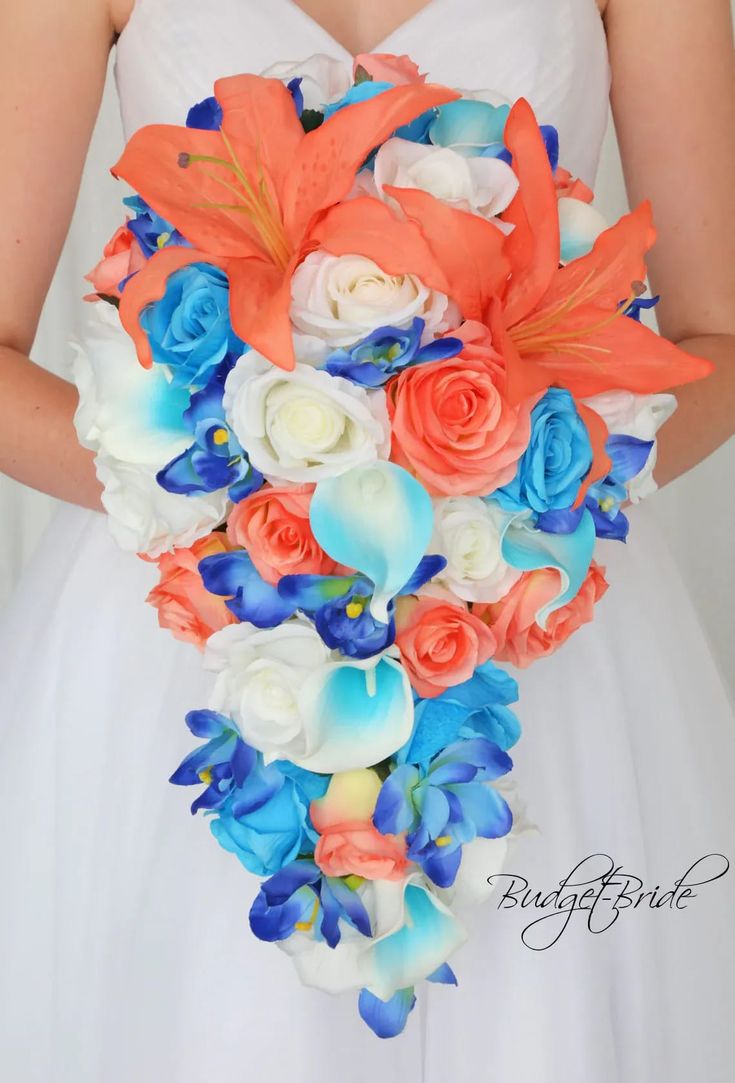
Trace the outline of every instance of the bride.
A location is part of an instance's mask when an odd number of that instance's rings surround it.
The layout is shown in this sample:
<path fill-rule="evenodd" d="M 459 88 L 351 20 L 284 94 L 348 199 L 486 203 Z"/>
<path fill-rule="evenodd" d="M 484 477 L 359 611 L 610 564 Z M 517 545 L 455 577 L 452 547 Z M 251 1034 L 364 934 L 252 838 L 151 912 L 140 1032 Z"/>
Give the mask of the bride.
<path fill-rule="evenodd" d="M 548 950 L 532 950 L 523 931 L 539 914 L 493 900 L 475 915 L 470 941 L 452 960 L 461 992 L 430 986 L 401 1038 L 382 1044 L 362 1025 L 351 997 L 331 999 L 299 985 L 286 957 L 250 936 L 246 920 L 256 881 L 212 844 L 201 822 L 184 817 L 185 796 L 164 782 L 190 745 L 181 720 L 186 709 L 206 703 L 206 682 L 191 648 L 159 632 L 144 602 L 154 571 L 116 549 L 107 532 L 91 455 L 77 444 L 72 424 L 77 392 L 27 357 L 71 213 L 112 47 L 126 136 L 146 122 L 181 123 L 190 104 L 208 95 L 214 78 L 322 52 L 345 61 L 363 51 L 409 52 L 436 82 L 528 96 L 541 121 L 559 126 L 564 165 L 593 184 L 610 88 L 631 202 L 651 197 L 660 234 L 649 264 L 663 334 L 718 364 L 714 377 L 681 390 L 679 411 L 662 432 L 657 477 L 667 484 L 715 450 L 735 429 L 735 188 L 735 84 L 728 0 L 485 0 L 211 0 L 66 0 L 36 0 L 0 15 L 0 97 L 4 127 L 0 241 L 0 471 L 65 500 L 0 623 L 0 755 L 4 806 L 0 824 L 0 1062 L 11 1083 L 189 1083 L 222 1078 L 299 1083 L 328 1080 L 446 1083 L 502 1078 L 513 1083 L 723 1082 L 731 1077 L 735 951 L 732 874 L 712 881 L 703 864 L 686 907 L 624 909 L 608 931 L 579 913 Z M 517 749 L 516 778 L 537 829 L 520 839 L 510 870 L 536 891 L 549 892 L 589 855 L 606 855 L 649 890 L 664 893 L 706 854 L 735 854 L 735 742 L 732 713 L 663 538 L 636 508 L 627 552 L 610 546 L 607 571 L 612 587 L 597 616 L 560 654 L 521 676 L 522 743 Z"/>

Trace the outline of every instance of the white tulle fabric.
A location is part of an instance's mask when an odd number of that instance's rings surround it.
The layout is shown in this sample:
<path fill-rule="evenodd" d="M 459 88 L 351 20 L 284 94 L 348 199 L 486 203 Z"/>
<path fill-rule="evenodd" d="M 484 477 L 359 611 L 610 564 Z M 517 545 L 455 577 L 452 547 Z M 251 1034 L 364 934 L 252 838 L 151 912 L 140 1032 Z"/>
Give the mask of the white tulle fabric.
<path fill-rule="evenodd" d="M 249 934 L 246 915 L 257 884 L 187 811 L 188 793 L 169 786 L 165 779 L 191 745 L 182 715 L 207 701 L 207 678 L 193 649 L 157 630 L 155 613 L 142 603 L 155 570 L 116 548 L 102 517 L 68 507 L 56 517 L 0 624 L 0 756 L 3 806 L 0 824 L 0 1053 L 3 1077 L 16 1083 L 191 1083 L 225 1078 L 241 1083 L 471 1083 L 484 1079 L 521 1083 L 683 1083 L 691 1078 L 720 1083 L 731 1078 L 733 990 L 733 885 L 725 877 L 685 911 L 626 914 L 603 936 L 575 926 L 548 952 L 531 952 L 518 937 L 530 914 L 484 908 L 474 915 L 470 940 L 452 960 L 461 988 L 428 987 L 402 1038 L 382 1043 L 358 1020 L 352 995 L 332 999 L 300 985 L 287 957 Z M 673 880 L 696 858 L 714 850 L 734 854 L 733 717 L 666 544 L 636 507 L 628 550 L 609 545 L 610 589 L 596 617 L 561 653 L 521 675 L 523 738 L 515 753 L 517 779 L 539 831 L 523 837 L 511 859 L 511 869 L 548 891 L 585 855 L 604 850 L 653 886 Z M 436 0 L 379 45 L 382 51 L 409 52 L 438 82 L 528 96 L 542 121 L 559 125 L 565 165 L 592 183 L 605 123 L 608 73 L 604 36 L 594 0 Z M 181 122 L 189 103 L 210 93 L 214 78 L 324 51 L 347 61 L 349 55 L 289 0 L 140 0 L 118 46 L 117 77 L 126 132 L 151 121 Z"/>

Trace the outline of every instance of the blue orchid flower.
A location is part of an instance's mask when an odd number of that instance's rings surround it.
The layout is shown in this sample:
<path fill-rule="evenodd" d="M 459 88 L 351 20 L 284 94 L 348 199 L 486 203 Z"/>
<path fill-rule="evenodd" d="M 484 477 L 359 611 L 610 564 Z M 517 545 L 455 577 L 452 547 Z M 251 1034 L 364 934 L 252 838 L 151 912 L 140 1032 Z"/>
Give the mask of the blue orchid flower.
<path fill-rule="evenodd" d="M 589 512 L 594 522 L 596 536 L 604 539 L 625 541 L 629 531 L 629 522 L 626 515 L 619 509 L 628 497 L 627 483 L 643 470 L 655 442 L 621 434 L 610 436 L 606 443 L 606 451 L 611 461 L 611 469 L 606 477 L 590 487 L 582 505 L 576 509 L 570 508 L 547 512 L 539 516 L 537 522 L 539 529 L 550 533 L 571 534 L 577 527 L 586 508 Z"/>
<path fill-rule="evenodd" d="M 234 789 L 243 785 L 257 763 L 258 753 L 244 742 L 236 725 L 232 720 L 214 711 L 204 709 L 189 712 L 185 719 L 187 727 L 195 736 L 206 739 L 206 743 L 188 754 L 168 780 L 175 785 L 205 785 L 205 789 L 191 805 L 192 815 L 201 809 L 213 810 L 221 807 Z"/>
<path fill-rule="evenodd" d="M 336 947 L 341 939 L 340 921 L 344 921 L 366 937 L 372 937 L 370 918 L 355 888 L 360 878 L 337 878 L 325 876 L 312 860 L 297 859 L 284 867 L 263 884 L 250 910 L 250 927 L 255 936 L 264 941 L 273 942 L 286 939 L 296 932 L 313 932 L 314 937 L 324 941 L 331 947 Z"/>
<path fill-rule="evenodd" d="M 201 130 L 219 130 L 222 124 L 223 116 L 222 107 L 214 96 L 210 96 L 195 104 L 189 109 L 186 120 L 186 127 Z"/>
<path fill-rule="evenodd" d="M 376 587 L 366 575 L 356 574 L 348 576 L 291 575 L 283 577 L 278 584 L 278 594 L 287 602 L 314 620 L 317 630 L 327 646 L 353 658 L 367 658 L 379 653 L 392 644 L 395 638 L 395 598 L 401 595 L 414 593 L 446 566 L 446 559 L 436 554 L 423 557 L 412 576 L 388 604 L 388 623 L 377 620 L 369 610 Z"/>
<path fill-rule="evenodd" d="M 232 502 L 238 502 L 262 486 L 264 478 L 250 463 L 247 455 L 227 423 L 222 402 L 225 379 L 233 363 L 228 357 L 218 368 L 209 383 L 191 397 L 190 404 L 183 416 L 194 437 L 193 444 L 159 471 L 157 481 L 166 491 L 187 495 L 193 495 L 212 492 L 228 487 Z"/>
<path fill-rule="evenodd" d="M 452 743 L 424 766 L 406 763 L 398 766 L 384 782 L 377 800 L 373 821 L 378 830 L 385 834 L 407 833 L 408 857 L 420 865 L 427 876 L 439 886 L 448 887 L 454 882 L 461 860 L 462 846 L 478 837 L 497 838 L 507 835 L 512 825 L 512 814 L 507 802 L 488 784 L 512 769 L 512 760 L 498 745 L 482 737 Z"/>
<path fill-rule="evenodd" d="M 641 312 L 644 310 L 651 310 L 660 302 L 660 294 L 649 298 L 640 297 L 633 300 L 624 311 L 625 315 L 641 323 Z M 625 302 L 620 303 L 625 305 Z"/>
<path fill-rule="evenodd" d="M 128 221 L 128 228 L 135 236 L 145 257 L 149 258 L 162 248 L 174 245 L 190 247 L 189 243 L 175 227 L 151 208 L 138 194 L 123 198 L 122 202 L 134 212 L 135 217 Z"/>
<path fill-rule="evenodd" d="M 255 567 L 248 553 L 244 549 L 206 557 L 197 565 L 205 587 L 210 593 L 226 598 L 226 606 L 239 620 L 249 622 L 260 628 L 269 628 L 277 626 L 294 614 L 297 608 L 296 604 L 282 597 L 277 588 L 265 581 Z"/>
<path fill-rule="evenodd" d="M 460 339 L 449 337 L 435 339 L 422 347 L 421 340 L 426 321 L 416 316 L 409 330 L 388 326 L 378 328 L 351 348 L 335 350 L 327 359 L 324 367 L 330 375 L 344 377 L 361 386 L 372 388 L 382 387 L 391 377 L 410 365 L 446 359 L 456 356 L 462 349 L 464 344 Z"/>
<path fill-rule="evenodd" d="M 518 700 L 518 683 L 492 662 L 487 661 L 476 668 L 472 677 L 461 684 L 449 688 L 439 696 L 431 699 L 416 697 L 413 732 L 409 740 L 395 755 L 396 762 L 425 765 L 445 748 L 462 739 L 483 738 L 492 742 L 505 751 L 511 748 L 520 737 L 521 727 L 515 714 L 508 705 Z"/>

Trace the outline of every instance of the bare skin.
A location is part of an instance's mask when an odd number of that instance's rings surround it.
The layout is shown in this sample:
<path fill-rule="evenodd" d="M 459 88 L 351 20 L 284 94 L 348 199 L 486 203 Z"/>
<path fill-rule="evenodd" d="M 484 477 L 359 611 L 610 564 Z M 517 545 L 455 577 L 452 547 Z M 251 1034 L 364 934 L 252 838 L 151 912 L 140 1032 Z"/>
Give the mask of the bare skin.
<path fill-rule="evenodd" d="M 714 377 L 679 391 L 680 409 L 661 434 L 657 480 L 666 483 L 701 461 L 735 432 L 735 191 L 735 69 L 729 0 L 598 0 L 608 36 L 613 77 L 612 103 L 631 203 L 651 197 L 660 237 L 650 260 L 652 287 L 664 297 L 659 309 L 660 327 L 665 336 L 718 364 Z M 0 281 L 0 470 L 28 485 L 74 503 L 99 509 L 100 493 L 91 455 L 78 446 L 71 422 L 78 398 L 73 387 L 32 362 L 28 357 L 42 307 L 68 227 L 104 83 L 108 53 L 133 8 L 130 0 L 38 0 L 0 13 L 0 100 L 3 104 L 5 168 L 0 175 Z M 424 0 L 305 0 L 299 5 L 353 53 L 370 50 L 424 6 Z"/>

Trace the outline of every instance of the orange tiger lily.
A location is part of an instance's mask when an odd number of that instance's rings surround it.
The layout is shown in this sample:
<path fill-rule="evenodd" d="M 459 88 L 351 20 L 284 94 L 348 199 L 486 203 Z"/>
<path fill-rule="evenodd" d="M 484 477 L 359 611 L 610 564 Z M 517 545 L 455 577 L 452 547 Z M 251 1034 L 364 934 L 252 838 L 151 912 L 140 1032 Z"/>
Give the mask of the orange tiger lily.
<path fill-rule="evenodd" d="M 514 225 L 506 249 L 512 268 L 505 295 L 492 301 L 488 318 L 497 347 L 507 360 L 509 398 L 516 402 L 553 385 L 565 387 L 579 399 L 614 388 L 645 394 L 658 392 L 708 376 L 713 368 L 710 362 L 689 354 L 636 321 L 623 315 L 625 307 L 639 294 L 646 273 L 645 254 L 655 240 L 650 204 L 644 203 L 600 235 L 590 254 L 559 267 L 560 248 L 557 200 L 545 145 L 529 103 L 522 99 L 512 108 L 503 138 L 513 156 L 513 166 L 520 180 L 519 192 L 502 218 Z"/>
<path fill-rule="evenodd" d="M 148 125 L 133 135 L 111 173 L 127 181 L 156 212 L 173 224 L 193 247 L 172 247 L 159 250 L 125 287 L 119 308 L 122 323 L 135 342 L 140 361 L 146 368 L 152 365 L 150 346 L 138 318 L 143 307 L 164 295 L 168 278 L 175 270 L 195 262 L 208 262 L 221 268 L 229 276 L 231 323 L 240 338 L 281 368 L 292 369 L 295 363 L 289 316 L 291 274 L 302 258 L 317 246 L 314 231 L 324 213 L 348 193 L 358 169 L 374 147 L 418 115 L 460 96 L 447 88 L 423 84 L 395 87 L 372 99 L 337 112 L 314 131 L 305 135 L 288 91 L 279 81 L 241 74 L 216 81 L 214 90 L 224 116 L 220 131 L 205 131 L 170 125 Z M 344 215 L 347 221 L 360 214 L 358 206 Z"/>

